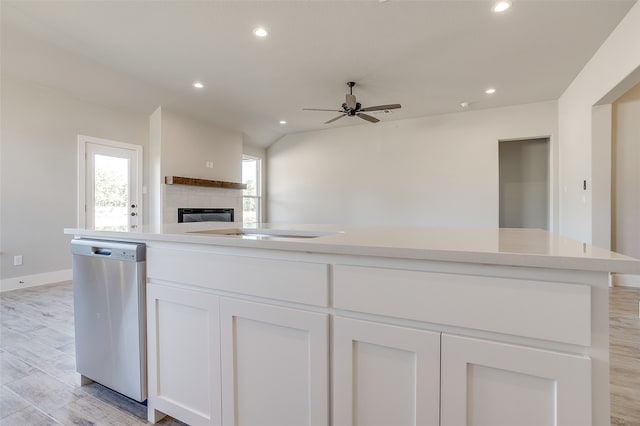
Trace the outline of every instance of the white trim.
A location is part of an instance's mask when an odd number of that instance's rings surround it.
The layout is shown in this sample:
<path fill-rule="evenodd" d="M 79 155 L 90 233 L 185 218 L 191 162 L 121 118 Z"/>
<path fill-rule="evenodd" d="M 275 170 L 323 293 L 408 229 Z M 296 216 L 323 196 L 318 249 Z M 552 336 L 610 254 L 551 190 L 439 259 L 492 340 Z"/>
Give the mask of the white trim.
<path fill-rule="evenodd" d="M 86 167 L 86 141 L 88 137 L 80 135 L 78 135 L 77 140 L 78 146 L 77 169 L 77 228 L 86 228 Z"/>
<path fill-rule="evenodd" d="M 631 287 L 640 288 L 640 275 L 622 274 L 612 274 L 613 278 L 613 285 L 618 286 Z"/>
<path fill-rule="evenodd" d="M 135 151 L 137 163 L 136 190 L 138 195 L 137 200 L 138 227 L 142 227 L 144 218 L 143 187 L 143 147 L 139 145 L 121 142 L 78 134 L 77 139 L 78 146 L 77 189 L 77 228 L 86 228 L 86 145 L 90 143 Z"/>
<path fill-rule="evenodd" d="M 72 278 L 72 269 L 65 269 L 67 270 L 62 270 L 19 277 L 7 278 L 0 280 L 0 292 L 2 292 L 31 287 L 61 282 L 66 281 L 70 281 Z"/>

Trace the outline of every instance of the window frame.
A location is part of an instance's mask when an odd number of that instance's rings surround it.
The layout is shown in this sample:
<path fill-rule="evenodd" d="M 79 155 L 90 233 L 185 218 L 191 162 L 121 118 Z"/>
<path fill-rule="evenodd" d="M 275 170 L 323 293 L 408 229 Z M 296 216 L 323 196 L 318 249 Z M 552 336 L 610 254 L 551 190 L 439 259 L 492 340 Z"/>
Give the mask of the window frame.
<path fill-rule="evenodd" d="M 242 195 L 243 218 L 243 222 L 247 223 L 246 222 L 244 212 L 244 203 L 245 199 L 254 199 L 256 203 L 256 223 L 263 223 L 263 201 L 262 168 L 262 164 L 263 158 L 247 154 L 243 154 L 242 161 L 256 161 L 256 195 L 246 195 L 244 189 Z M 244 184 L 244 175 L 241 180 Z"/>

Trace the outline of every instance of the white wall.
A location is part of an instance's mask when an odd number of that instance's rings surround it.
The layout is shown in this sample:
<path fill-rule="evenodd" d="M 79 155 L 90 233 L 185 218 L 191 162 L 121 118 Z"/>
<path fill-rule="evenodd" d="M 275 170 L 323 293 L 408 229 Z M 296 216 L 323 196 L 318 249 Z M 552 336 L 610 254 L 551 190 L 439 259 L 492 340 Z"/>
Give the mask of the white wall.
<path fill-rule="evenodd" d="M 640 83 L 638 85 L 613 104 L 613 122 L 614 126 L 613 173 L 614 188 L 613 199 L 613 250 L 640 259 Z"/>
<path fill-rule="evenodd" d="M 69 269 L 71 265 L 69 242 L 71 237 L 63 234 L 63 227 L 76 227 L 77 219 L 76 205 L 77 135 L 81 134 L 135 144 L 145 145 L 148 138 L 148 121 L 147 116 L 112 110 L 69 97 L 62 93 L 30 84 L 3 75 L 1 98 L 1 208 L 0 228 L 1 274 L 3 288 L 19 277 L 28 277 Z M 12 266 L 13 255 L 24 255 L 23 266 Z M 25 278 L 25 285 L 32 284 L 29 278 Z"/>
<path fill-rule="evenodd" d="M 610 225 L 606 210 L 610 209 L 610 189 L 605 185 L 592 185 L 592 179 L 600 179 L 604 176 L 611 176 L 611 164 L 595 154 L 604 151 L 610 151 L 610 147 L 602 146 L 608 141 L 594 138 L 592 124 L 592 107 L 597 104 L 611 103 L 618 96 L 640 81 L 640 73 L 636 71 L 640 68 L 640 2 L 637 2 L 559 99 L 558 106 L 559 110 L 560 170 L 560 233 L 578 240 L 591 243 L 606 244 L 606 236 L 602 236 L 599 232 L 608 232 Z M 582 183 L 585 178 L 588 182 L 588 190 L 583 192 Z"/>
<path fill-rule="evenodd" d="M 161 146 L 162 108 L 158 107 L 152 114 L 149 119 L 149 147 L 147 151 L 145 164 L 149 178 L 148 189 L 148 204 L 145 209 L 148 213 L 148 224 L 162 224 L 162 211 L 163 205 L 162 194 L 163 180 L 161 166 Z"/>
<path fill-rule="evenodd" d="M 591 202 L 592 207 L 591 222 L 593 231 L 591 239 L 591 244 L 611 250 L 611 189 L 612 181 L 611 177 L 612 145 L 612 108 L 611 104 L 595 106 L 592 109 L 591 136 L 593 142 L 591 155 L 592 161 L 596 166 L 591 169 L 591 179 L 585 191 L 583 182 L 583 191 L 586 195 L 590 190 L 592 195 Z M 597 164 L 603 164 L 607 167 L 598 167 Z"/>
<path fill-rule="evenodd" d="M 161 154 L 162 158 L 161 171 L 164 176 L 180 176 L 205 179 L 237 182 L 241 182 L 242 137 L 242 133 L 221 128 L 166 109 L 162 107 L 161 122 Z M 212 168 L 206 168 L 206 161 L 214 162 Z"/>
<path fill-rule="evenodd" d="M 235 209 L 236 221 L 242 221 L 242 191 L 219 188 L 204 188 L 180 185 L 163 185 L 165 175 L 233 182 L 241 182 L 242 140 L 242 133 L 221 128 L 169 110 L 160 106 L 149 118 L 150 132 L 150 178 L 152 182 L 149 187 L 151 208 L 155 210 L 150 214 L 151 224 L 177 223 L 177 207 L 230 207 Z M 212 163 L 213 167 L 207 167 L 207 162 Z"/>
<path fill-rule="evenodd" d="M 249 155 L 250 156 L 257 157 L 262 159 L 266 159 L 267 153 L 266 148 L 260 147 L 255 146 L 244 143 L 243 146 L 243 154 Z"/>
<path fill-rule="evenodd" d="M 498 227 L 498 140 L 551 136 L 553 171 L 556 163 L 553 157 L 556 143 L 557 109 L 555 101 L 490 110 L 474 111 L 415 119 L 353 126 L 289 135 L 282 138 L 268 149 L 269 222 L 382 224 L 434 226 Z M 552 185 L 556 176 L 552 173 Z"/>

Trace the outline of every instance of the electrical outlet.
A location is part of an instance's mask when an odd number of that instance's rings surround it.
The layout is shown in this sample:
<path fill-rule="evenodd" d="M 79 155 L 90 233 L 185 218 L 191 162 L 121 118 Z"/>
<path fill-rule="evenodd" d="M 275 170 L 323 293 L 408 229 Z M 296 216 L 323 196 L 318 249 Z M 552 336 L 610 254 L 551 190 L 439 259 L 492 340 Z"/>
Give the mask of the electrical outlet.
<path fill-rule="evenodd" d="M 23 263 L 23 256 L 21 255 L 16 255 L 15 257 L 14 255 L 13 264 L 15 266 L 21 266 Z"/>

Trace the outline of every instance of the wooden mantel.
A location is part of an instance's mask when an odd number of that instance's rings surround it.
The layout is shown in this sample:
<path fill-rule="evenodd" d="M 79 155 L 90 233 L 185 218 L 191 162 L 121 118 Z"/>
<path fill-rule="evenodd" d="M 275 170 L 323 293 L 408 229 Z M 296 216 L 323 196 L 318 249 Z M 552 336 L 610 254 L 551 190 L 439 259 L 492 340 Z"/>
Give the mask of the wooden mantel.
<path fill-rule="evenodd" d="M 247 185 L 242 183 L 212 180 L 193 178 L 174 176 L 165 176 L 165 184 L 172 185 L 186 185 L 204 187 L 218 188 L 239 189 L 246 189 Z"/>

